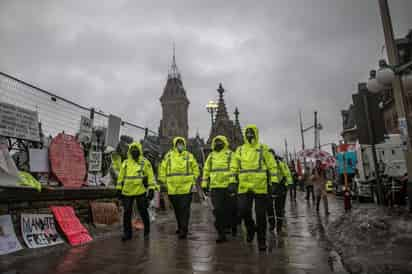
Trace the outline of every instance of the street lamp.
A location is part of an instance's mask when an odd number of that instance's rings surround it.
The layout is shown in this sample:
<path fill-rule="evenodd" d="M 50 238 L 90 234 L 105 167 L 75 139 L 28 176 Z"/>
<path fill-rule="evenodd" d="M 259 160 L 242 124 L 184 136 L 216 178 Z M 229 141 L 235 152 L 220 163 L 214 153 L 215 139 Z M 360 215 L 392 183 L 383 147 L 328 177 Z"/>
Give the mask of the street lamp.
<path fill-rule="evenodd" d="M 385 60 L 379 60 L 379 67 L 378 72 L 374 70 L 370 71 L 370 77 L 367 84 L 368 90 L 376 93 L 391 87 L 394 80 L 396 76 L 401 76 L 403 87 L 407 90 L 412 89 L 412 74 L 409 72 L 412 67 L 412 61 L 406 64 L 398 66 L 391 66 L 387 64 Z"/>
<path fill-rule="evenodd" d="M 218 107 L 218 105 L 215 101 L 211 100 L 210 100 L 206 106 L 207 111 L 211 114 L 211 124 L 213 128 L 214 125 L 214 115 Z"/>

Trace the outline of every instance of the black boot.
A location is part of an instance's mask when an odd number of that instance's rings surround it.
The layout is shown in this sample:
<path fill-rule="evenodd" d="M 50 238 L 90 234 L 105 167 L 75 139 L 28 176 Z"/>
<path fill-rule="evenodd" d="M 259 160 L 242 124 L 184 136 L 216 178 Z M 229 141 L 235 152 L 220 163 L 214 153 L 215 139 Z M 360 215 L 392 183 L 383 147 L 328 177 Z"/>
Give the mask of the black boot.
<path fill-rule="evenodd" d="M 275 221 L 274 217 L 269 217 L 269 231 L 273 232 L 272 231 L 274 230 L 275 226 Z"/>
<path fill-rule="evenodd" d="M 121 239 L 123 242 L 128 241 L 132 239 L 132 237 L 127 235 L 123 235 Z"/>
<path fill-rule="evenodd" d="M 259 240 L 258 243 L 258 248 L 260 252 L 262 252 L 266 251 L 267 247 L 266 245 L 266 241 L 264 240 Z"/>
<path fill-rule="evenodd" d="M 247 231 L 247 242 L 249 243 L 253 241 L 254 239 L 255 234 L 255 230 L 253 227 L 252 229 Z"/>
<path fill-rule="evenodd" d="M 219 234 L 218 238 L 216 239 L 216 243 L 222 243 L 227 241 L 227 239 L 225 235 L 226 234 Z"/>

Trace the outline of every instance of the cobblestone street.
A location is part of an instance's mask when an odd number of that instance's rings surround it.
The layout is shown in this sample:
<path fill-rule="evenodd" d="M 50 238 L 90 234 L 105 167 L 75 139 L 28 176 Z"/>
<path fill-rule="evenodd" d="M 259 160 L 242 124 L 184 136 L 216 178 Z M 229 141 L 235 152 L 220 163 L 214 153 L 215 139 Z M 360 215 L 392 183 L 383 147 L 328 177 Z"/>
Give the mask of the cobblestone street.
<path fill-rule="evenodd" d="M 192 211 L 191 232 L 187 240 L 178 240 L 175 234 L 175 226 L 171 212 L 166 216 L 159 217 L 164 221 L 153 225 L 151 239 L 146 241 L 137 233 L 132 241 L 123 244 L 117 235 L 96 240 L 90 244 L 75 248 L 58 249 L 43 255 L 34 256 L 30 258 L 18 260 L 2 271 L 6 273 L 112 273 L 319 273 L 345 273 L 336 253 L 331 250 L 325 235 L 325 226 L 332 220 L 341 214 L 341 201 L 336 201 L 334 196 L 330 196 L 331 214 L 327 219 L 323 214 L 322 209 L 320 215 L 316 214 L 312 205 L 308 206 L 301 193 L 298 193 L 298 201 L 294 203 L 287 202 L 287 229 L 288 235 L 282 237 L 268 236 L 269 248 L 266 253 L 258 253 L 256 243 L 247 244 L 242 234 L 224 244 L 216 245 L 213 225 L 213 220 L 208 208 L 198 204 L 193 204 Z"/>

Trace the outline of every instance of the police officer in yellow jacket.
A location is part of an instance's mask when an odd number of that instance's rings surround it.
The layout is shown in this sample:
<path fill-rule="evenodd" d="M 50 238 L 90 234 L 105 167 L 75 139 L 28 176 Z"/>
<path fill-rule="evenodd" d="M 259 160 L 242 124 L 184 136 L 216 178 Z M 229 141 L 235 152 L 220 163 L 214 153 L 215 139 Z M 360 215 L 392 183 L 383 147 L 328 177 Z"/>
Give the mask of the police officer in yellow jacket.
<path fill-rule="evenodd" d="M 236 204 L 235 196 L 237 191 L 237 187 L 234 176 L 230 168 L 231 165 L 233 153 L 229 148 L 229 144 L 226 137 L 220 135 L 213 138 L 211 145 L 212 151 L 208 156 L 204 166 L 203 173 L 202 188 L 210 189 L 212 203 L 214 208 L 213 213 L 215 217 L 215 226 L 218 233 L 217 243 L 221 243 L 226 241 L 225 231 L 226 227 L 231 227 L 233 235 L 236 235 Z"/>
<path fill-rule="evenodd" d="M 272 190 L 272 186 L 278 184 L 277 173 L 277 166 L 272 155 L 266 145 L 259 143 L 259 136 L 257 127 L 254 125 L 248 125 L 244 131 L 244 144 L 237 149 L 233 158 L 231 168 L 233 173 L 238 175 L 239 184 L 238 189 L 238 207 L 241 219 L 244 220 L 247 230 L 247 241 L 252 243 L 256 230 L 258 238 L 258 246 L 260 251 L 266 250 L 266 229 L 267 224 L 266 219 L 267 197 Z M 255 203 L 256 226 L 252 216 L 253 200 Z"/>
<path fill-rule="evenodd" d="M 132 239 L 132 227 L 131 223 L 132 207 L 135 199 L 136 201 L 138 210 L 144 224 L 144 234 L 145 238 L 148 238 L 150 231 L 150 222 L 149 215 L 147 210 L 149 202 L 153 199 L 155 186 L 154 181 L 153 169 L 149 161 L 143 157 L 142 148 L 141 143 L 135 142 L 129 145 L 128 153 L 128 157 L 122 164 L 119 174 L 116 187 L 118 193 L 122 198 L 124 209 L 123 225 L 124 233 L 122 240 L 125 241 Z"/>
<path fill-rule="evenodd" d="M 173 138 L 173 147 L 165 156 L 159 168 L 159 181 L 166 185 L 169 198 L 173 206 L 176 218 L 178 228 L 176 232 L 181 240 L 187 237 L 190 215 L 192 196 L 192 187 L 194 186 L 199 175 L 199 168 L 195 158 L 186 148 L 186 142 L 184 138 L 180 137 Z"/>
<path fill-rule="evenodd" d="M 270 227 L 271 232 L 275 226 L 275 222 L 273 206 L 273 198 L 275 203 L 276 223 L 276 230 L 278 235 L 280 235 L 282 231 L 284 221 L 285 213 L 285 206 L 288 188 L 293 182 L 291 173 L 287 164 L 283 159 L 283 158 L 274 154 L 274 151 L 271 151 L 274 155 L 278 168 L 278 175 L 279 183 L 274 190 L 274 194 L 268 210 L 269 219 Z"/>

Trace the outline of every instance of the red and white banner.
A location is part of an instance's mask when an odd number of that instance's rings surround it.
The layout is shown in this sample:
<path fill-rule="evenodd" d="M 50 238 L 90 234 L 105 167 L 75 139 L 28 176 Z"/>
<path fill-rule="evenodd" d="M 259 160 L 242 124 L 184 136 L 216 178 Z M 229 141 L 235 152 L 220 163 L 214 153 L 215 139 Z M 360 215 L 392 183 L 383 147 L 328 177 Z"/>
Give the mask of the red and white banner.
<path fill-rule="evenodd" d="M 51 211 L 52 211 L 59 226 L 67 238 L 69 242 L 72 246 L 77 246 L 89 242 L 93 240 L 88 231 L 81 223 L 75 214 L 73 207 L 69 206 L 51 206 Z"/>

